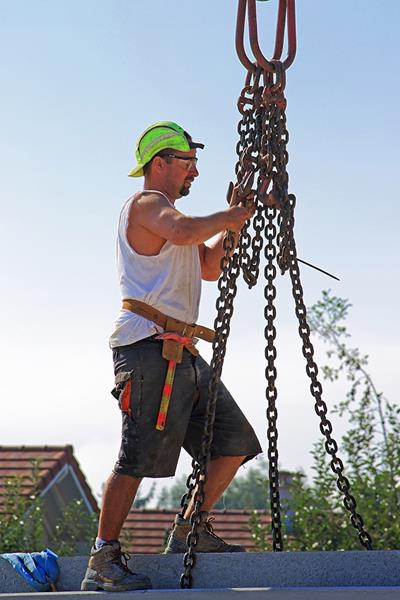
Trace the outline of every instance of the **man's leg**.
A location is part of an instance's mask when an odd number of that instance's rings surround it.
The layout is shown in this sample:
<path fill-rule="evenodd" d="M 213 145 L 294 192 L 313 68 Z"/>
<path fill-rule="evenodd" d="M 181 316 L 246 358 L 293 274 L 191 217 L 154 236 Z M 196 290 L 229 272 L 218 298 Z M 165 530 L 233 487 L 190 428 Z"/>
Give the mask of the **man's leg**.
<path fill-rule="evenodd" d="M 242 456 L 219 456 L 210 461 L 208 468 L 207 480 L 204 488 L 205 498 L 201 511 L 200 517 L 201 519 L 198 531 L 198 540 L 195 551 L 200 552 L 241 552 L 245 551 L 245 547 L 235 544 L 231 544 L 227 543 L 215 534 L 209 519 L 209 513 L 215 504 L 224 492 L 234 477 L 239 467 L 247 457 L 247 454 Z M 174 528 L 169 538 L 165 553 L 182 553 L 187 551 L 186 539 L 191 528 L 190 517 L 194 508 L 194 498 L 193 496 L 183 516 L 179 515 L 176 516 Z"/>
<path fill-rule="evenodd" d="M 98 537 L 104 540 L 114 540 L 118 539 L 120 532 L 131 507 L 141 480 L 127 475 L 112 473 L 107 481 L 104 492 L 99 524 Z M 224 492 L 233 479 L 245 456 L 224 456 L 213 459 L 209 464 L 206 484 L 204 489 L 205 493 L 205 500 L 201 510 L 209 512 Z M 184 515 L 187 520 L 193 510 L 193 499 L 192 499 Z"/>
<path fill-rule="evenodd" d="M 208 468 L 207 480 L 204 489 L 205 495 L 205 499 L 202 507 L 202 511 L 211 512 L 214 505 L 219 499 L 232 481 L 238 469 L 243 462 L 246 456 L 219 456 L 210 461 Z M 194 499 L 192 498 L 184 515 L 184 519 L 189 519 L 194 507 Z"/>
<path fill-rule="evenodd" d="M 216 535 L 213 531 L 209 516 L 209 512 L 231 482 L 240 465 L 260 453 L 262 450 L 253 429 L 232 397 L 223 384 L 219 381 L 218 388 L 216 410 L 213 431 L 213 439 L 210 451 L 213 457 L 208 466 L 208 474 L 205 486 L 205 497 L 200 516 L 200 523 L 197 531 L 198 539 L 195 552 L 241 552 L 246 550 L 243 546 L 227 543 Z M 198 396 L 193 408 L 190 422 L 185 439 L 184 448 L 192 457 L 196 458 L 200 452 L 208 404 L 209 381 L 212 375 L 210 367 L 199 355 L 195 362 Z M 176 516 L 173 530 L 169 538 L 165 553 L 187 552 L 186 538 L 191 528 L 189 518 L 193 511 L 194 503 L 192 499 L 183 517 L 180 513 Z"/>
<path fill-rule="evenodd" d="M 104 492 L 102 505 L 99 522 L 98 537 L 104 540 L 118 540 L 123 525 L 130 510 L 141 480 L 127 475 L 112 473 L 106 483 Z"/>
<path fill-rule="evenodd" d="M 98 532 L 98 537 L 102 541 L 92 549 L 87 570 L 81 585 L 81 591 L 90 591 L 103 590 L 113 592 L 152 588 L 150 580 L 147 576 L 132 572 L 122 560 L 121 547 L 118 540 L 122 527 L 131 507 L 141 480 L 127 475 L 112 473 L 106 484 L 103 499 Z"/>
<path fill-rule="evenodd" d="M 162 356 L 162 341 L 147 338 L 137 343 L 115 349 L 113 354 L 116 383 L 113 395 L 121 400 L 124 408 L 128 399 L 130 411 L 122 413 L 122 436 L 120 452 L 113 473 L 107 481 L 99 526 L 97 547 L 92 550 L 88 569 L 81 590 L 125 591 L 152 587 L 149 579 L 142 575 L 130 573 L 125 564 L 120 545 L 117 540 L 140 483 L 141 477 L 165 477 L 173 475 L 190 418 L 196 380 L 191 354 L 185 349 L 182 361 L 177 367 L 167 424 L 161 435 L 155 428 L 168 364 Z"/>

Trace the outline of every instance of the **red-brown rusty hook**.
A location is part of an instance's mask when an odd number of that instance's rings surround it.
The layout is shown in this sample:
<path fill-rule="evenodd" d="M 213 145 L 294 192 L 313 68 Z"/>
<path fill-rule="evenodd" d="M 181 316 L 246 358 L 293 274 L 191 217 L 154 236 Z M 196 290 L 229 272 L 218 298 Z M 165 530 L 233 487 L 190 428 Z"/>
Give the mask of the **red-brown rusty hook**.
<path fill-rule="evenodd" d="M 238 56 L 242 63 L 249 72 L 254 72 L 256 65 L 250 60 L 245 51 L 244 46 L 244 30 L 246 11 L 247 5 L 248 15 L 250 44 L 258 66 L 268 72 L 274 72 L 274 64 L 265 58 L 261 51 L 258 41 L 256 4 L 256 0 L 238 0 L 238 9 L 236 35 L 236 48 Z M 288 42 L 288 55 L 283 63 L 285 70 L 291 65 L 295 57 L 296 51 L 295 0 L 279 0 L 278 14 L 274 52 L 272 60 L 280 60 L 283 48 L 285 29 L 285 23 L 287 20 Z"/>
<path fill-rule="evenodd" d="M 250 45 L 253 53 L 256 59 L 258 65 L 264 69 L 265 71 L 272 72 L 274 71 L 274 67 L 265 57 L 262 53 L 258 41 L 257 21 L 256 4 L 256 0 L 247 0 L 248 20 L 249 29 Z M 286 0 L 282 1 L 286 3 Z"/>
<path fill-rule="evenodd" d="M 287 5 L 286 0 L 279 0 L 279 4 L 278 13 L 276 33 L 275 42 L 275 47 L 273 56 L 273 60 L 280 60 L 282 53 L 285 28 L 286 12 Z"/>
<path fill-rule="evenodd" d="M 247 0 L 238 0 L 238 8 L 236 30 L 236 35 L 235 39 L 236 43 L 236 50 L 239 58 L 243 65 L 250 73 L 256 71 L 256 66 L 248 57 L 245 50 L 244 45 L 244 34 L 246 11 L 246 4 Z"/>
<path fill-rule="evenodd" d="M 296 54 L 297 45 L 296 34 L 295 4 L 295 0 L 287 0 L 287 27 L 288 49 L 288 54 L 286 58 L 283 62 L 285 69 L 289 68 L 293 62 Z"/>

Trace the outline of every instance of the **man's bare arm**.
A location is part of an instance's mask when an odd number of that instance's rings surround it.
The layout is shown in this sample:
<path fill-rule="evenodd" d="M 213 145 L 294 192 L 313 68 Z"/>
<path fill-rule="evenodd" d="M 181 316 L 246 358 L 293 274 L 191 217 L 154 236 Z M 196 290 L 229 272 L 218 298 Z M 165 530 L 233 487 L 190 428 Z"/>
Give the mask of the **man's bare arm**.
<path fill-rule="evenodd" d="M 207 245 L 203 243 L 199 245 L 199 254 L 201 263 L 202 279 L 209 281 L 216 281 L 219 277 L 221 273 L 221 269 L 220 266 L 222 257 L 225 256 L 224 244 L 224 240 L 227 234 L 227 231 L 220 233 L 217 238 Z M 231 253 L 232 254 L 237 245 L 239 237 L 239 231 L 234 234 L 234 246 Z"/>
<path fill-rule="evenodd" d="M 199 245 L 199 254 L 201 263 L 202 275 L 202 279 L 210 281 L 214 281 L 218 279 L 221 273 L 221 260 L 226 253 L 224 246 L 224 240 L 227 234 L 227 231 L 220 233 L 217 238 L 207 245 L 203 244 Z M 239 195 L 239 186 L 231 184 L 230 207 L 237 206 L 239 202 L 243 204 L 248 212 L 248 218 L 252 217 L 255 211 L 254 196 L 254 192 L 250 191 L 246 196 L 241 199 Z M 231 230 L 234 237 L 233 244 L 230 254 L 232 254 L 238 243 L 239 239 L 240 230 Z"/>
<path fill-rule="evenodd" d="M 202 217 L 193 217 L 185 215 L 170 206 L 166 199 L 154 194 L 141 197 L 139 201 L 140 207 L 136 214 L 136 222 L 153 233 L 177 245 L 198 245 L 212 237 L 218 233 L 229 229 L 233 231 L 240 231 L 246 221 L 251 215 L 251 209 L 240 206 L 233 206 L 214 214 Z"/>

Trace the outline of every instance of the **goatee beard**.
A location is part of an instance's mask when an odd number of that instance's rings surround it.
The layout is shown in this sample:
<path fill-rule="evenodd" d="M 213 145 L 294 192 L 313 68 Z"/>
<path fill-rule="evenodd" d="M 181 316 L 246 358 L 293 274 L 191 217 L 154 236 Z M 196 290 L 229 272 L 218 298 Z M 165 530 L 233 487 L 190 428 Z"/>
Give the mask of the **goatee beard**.
<path fill-rule="evenodd" d="M 187 186 L 183 185 L 180 191 L 181 197 L 183 196 L 187 196 L 190 192 L 191 186 Z M 185 181 L 187 181 L 191 183 L 194 181 L 194 178 L 190 178 Z"/>

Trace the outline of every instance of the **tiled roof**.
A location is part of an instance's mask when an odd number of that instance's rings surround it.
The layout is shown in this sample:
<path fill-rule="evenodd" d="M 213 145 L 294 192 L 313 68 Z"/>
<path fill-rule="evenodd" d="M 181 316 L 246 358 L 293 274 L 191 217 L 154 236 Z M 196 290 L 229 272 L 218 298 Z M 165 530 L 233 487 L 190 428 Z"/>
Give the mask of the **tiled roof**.
<path fill-rule="evenodd" d="M 32 489 L 32 483 L 30 479 L 32 472 L 32 461 L 39 461 L 39 475 L 40 479 L 39 488 L 40 491 L 44 490 L 65 465 L 69 465 L 73 470 L 88 501 L 94 511 L 98 512 L 98 506 L 84 475 L 73 453 L 73 447 L 70 445 L 62 446 L 0 446 L 0 512 L 2 509 L 4 494 L 4 485 L 6 480 L 12 475 L 17 475 L 22 477 L 22 489 L 24 495 L 28 495 Z"/>
<path fill-rule="evenodd" d="M 159 553 L 163 548 L 168 530 L 172 527 L 176 512 L 172 510 L 140 509 L 132 509 L 129 514 L 124 525 L 122 538 L 125 549 L 129 552 L 142 554 L 147 553 Z M 262 526 L 268 525 L 271 520 L 266 511 L 238 510 L 215 510 L 211 514 L 215 519 L 213 526 L 217 535 L 223 538 L 226 542 L 243 545 L 249 551 L 255 550 L 255 545 L 249 527 L 249 517 L 256 511 L 261 517 Z"/>

